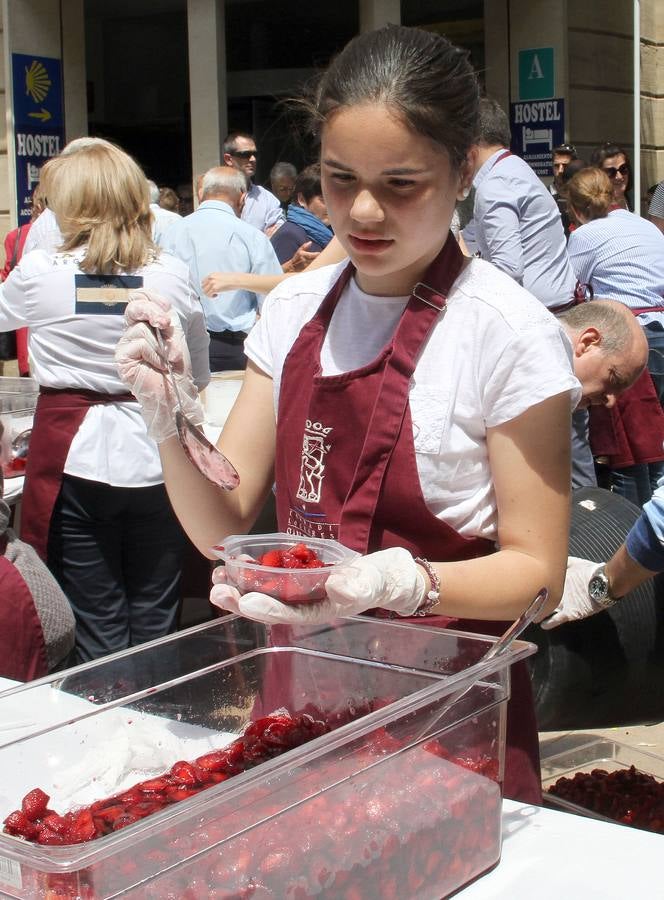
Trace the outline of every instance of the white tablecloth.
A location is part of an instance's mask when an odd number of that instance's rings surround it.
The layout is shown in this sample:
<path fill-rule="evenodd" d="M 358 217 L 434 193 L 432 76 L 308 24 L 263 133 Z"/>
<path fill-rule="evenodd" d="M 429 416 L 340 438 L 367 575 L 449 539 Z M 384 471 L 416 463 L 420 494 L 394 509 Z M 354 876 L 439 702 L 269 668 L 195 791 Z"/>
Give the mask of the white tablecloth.
<path fill-rule="evenodd" d="M 492 871 L 456 895 L 460 900 L 628 900 L 657 900 L 664 897 L 664 837 L 624 826 L 610 824 L 563 812 L 525 805 L 506 800 L 503 804 L 503 850 L 500 864 Z"/>

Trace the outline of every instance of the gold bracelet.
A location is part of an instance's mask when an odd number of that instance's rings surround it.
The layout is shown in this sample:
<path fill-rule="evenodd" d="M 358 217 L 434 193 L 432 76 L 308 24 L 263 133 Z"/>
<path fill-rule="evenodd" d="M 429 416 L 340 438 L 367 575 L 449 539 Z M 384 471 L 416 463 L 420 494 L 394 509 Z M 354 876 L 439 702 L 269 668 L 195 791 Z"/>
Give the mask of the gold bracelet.
<path fill-rule="evenodd" d="M 430 582 L 431 588 L 427 593 L 421 604 L 413 614 L 415 616 L 424 616 L 440 601 L 440 580 L 432 565 L 428 560 L 419 557 L 414 559 L 414 562 L 419 565 L 425 570 Z"/>

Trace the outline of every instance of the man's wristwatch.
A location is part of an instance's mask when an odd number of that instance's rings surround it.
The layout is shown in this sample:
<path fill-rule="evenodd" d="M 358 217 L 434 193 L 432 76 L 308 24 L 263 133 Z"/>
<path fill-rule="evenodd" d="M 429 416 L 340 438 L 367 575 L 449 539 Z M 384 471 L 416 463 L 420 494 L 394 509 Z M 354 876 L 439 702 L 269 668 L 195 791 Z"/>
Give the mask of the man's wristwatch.
<path fill-rule="evenodd" d="M 588 583 L 588 595 L 591 600 L 603 608 L 608 608 L 615 604 L 619 598 L 611 596 L 609 582 L 605 569 L 605 565 L 600 565 L 590 579 Z"/>

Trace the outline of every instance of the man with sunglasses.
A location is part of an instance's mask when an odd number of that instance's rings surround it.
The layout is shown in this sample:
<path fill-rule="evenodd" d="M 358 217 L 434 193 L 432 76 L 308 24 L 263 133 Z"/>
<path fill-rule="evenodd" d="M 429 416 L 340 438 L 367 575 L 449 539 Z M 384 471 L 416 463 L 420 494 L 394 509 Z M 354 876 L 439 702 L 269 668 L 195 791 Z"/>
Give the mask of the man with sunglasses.
<path fill-rule="evenodd" d="M 231 132 L 225 139 L 222 146 L 223 160 L 224 164 L 243 172 L 247 179 L 249 186 L 241 216 L 242 220 L 256 227 L 270 237 L 286 219 L 278 198 L 268 190 L 253 181 L 257 165 L 257 150 L 255 140 L 251 135 L 240 132 Z"/>
<path fill-rule="evenodd" d="M 576 149 L 572 144 L 564 143 L 553 149 L 552 156 L 553 181 L 549 188 L 550 192 L 556 199 L 561 190 L 563 183 L 564 173 L 570 162 L 577 159 L 577 154 Z"/>

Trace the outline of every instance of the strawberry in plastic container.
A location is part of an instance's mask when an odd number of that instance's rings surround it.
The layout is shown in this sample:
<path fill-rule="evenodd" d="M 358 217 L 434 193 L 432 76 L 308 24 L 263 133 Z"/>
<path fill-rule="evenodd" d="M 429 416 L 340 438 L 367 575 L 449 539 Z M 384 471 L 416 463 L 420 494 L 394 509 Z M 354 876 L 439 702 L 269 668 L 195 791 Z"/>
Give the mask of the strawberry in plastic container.
<path fill-rule="evenodd" d="M 334 540 L 281 533 L 263 535 L 231 535 L 220 545 L 212 548 L 212 552 L 225 562 L 227 581 L 244 594 L 257 591 L 271 596 L 288 605 L 317 603 L 326 597 L 325 583 L 334 565 L 354 558 L 357 554 Z"/>

